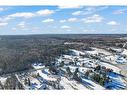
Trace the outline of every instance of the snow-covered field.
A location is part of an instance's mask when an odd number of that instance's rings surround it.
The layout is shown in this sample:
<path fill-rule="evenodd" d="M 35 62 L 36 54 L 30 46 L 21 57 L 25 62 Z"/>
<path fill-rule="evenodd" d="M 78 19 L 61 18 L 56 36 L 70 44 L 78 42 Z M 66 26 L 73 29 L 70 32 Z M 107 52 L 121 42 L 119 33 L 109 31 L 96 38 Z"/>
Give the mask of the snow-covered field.
<path fill-rule="evenodd" d="M 41 64 L 33 64 L 33 66 L 35 69 L 39 69 L 41 70 L 37 70 L 36 73 L 39 73 L 40 77 L 38 78 L 32 78 L 30 79 L 32 84 L 32 89 L 40 89 L 42 85 L 46 82 L 55 82 L 57 83 L 59 78 L 60 78 L 59 83 L 60 86 L 64 88 L 61 89 L 96 89 L 94 90 L 110 88 L 111 89 L 122 89 L 126 88 L 126 85 L 122 77 L 119 75 L 120 69 L 114 65 L 113 65 L 114 63 L 117 64 L 118 62 L 119 61 L 115 61 L 122 55 L 113 55 L 112 53 L 102 49 L 97 48 L 93 48 L 93 51 L 80 51 L 72 49 L 70 49 L 71 53 L 72 54 L 63 55 L 59 57 L 57 64 L 62 62 L 63 60 L 64 62 L 64 66 L 62 67 L 65 72 L 66 70 L 66 68 L 69 67 L 71 72 L 75 73 L 75 71 L 77 67 L 81 75 L 82 76 L 88 70 L 97 66 L 98 65 L 105 66 L 107 68 L 112 69 L 114 73 L 110 73 L 109 76 L 112 81 L 104 85 L 104 87 L 99 84 L 98 83 L 93 81 L 90 79 L 84 78 L 86 77 L 81 77 L 82 81 L 83 82 L 77 82 L 77 81 L 72 79 L 65 75 L 66 76 L 58 75 L 53 75 L 48 71 L 50 70 L 46 68 Z M 101 60 L 97 60 L 86 57 L 88 58 L 84 58 L 79 55 L 86 55 L 84 54 L 94 55 L 103 54 L 102 59 L 109 60 L 107 61 L 114 62 L 111 64 L 109 63 L 104 61 L 103 63 Z M 48 89 L 54 89 L 54 88 L 49 86 L 49 85 L 46 84 L 44 85 L 48 87 Z M 122 54 L 125 54 L 126 52 L 127 51 L 123 51 Z M 73 64 L 68 64 L 71 62 L 73 62 Z M 76 64 L 75 62 L 76 59 Z M 125 60 L 124 58 L 123 60 Z"/>
<path fill-rule="evenodd" d="M 15 75 L 20 83 L 22 84 L 25 89 L 33 89 L 37 90 L 42 89 L 65 89 L 70 90 L 72 89 L 77 90 L 90 89 L 94 90 L 107 89 L 125 89 L 127 85 L 126 84 L 123 78 L 120 74 L 121 69 L 115 66 L 120 63 L 122 64 L 126 64 L 127 60 L 126 59 L 123 55 L 127 55 L 127 50 L 124 50 L 120 53 L 122 54 L 113 54 L 110 52 L 102 49 L 96 48 L 91 48 L 94 50 L 90 51 L 82 51 L 71 49 L 70 50 L 71 52 L 72 53 L 63 55 L 58 58 L 56 64 L 54 64 L 58 67 L 55 67 L 59 70 L 63 70 L 64 73 L 59 73 L 63 71 L 61 71 L 57 74 L 55 74 L 51 73 L 48 67 L 45 67 L 45 65 L 41 63 L 33 63 L 32 67 L 33 65 L 34 70 L 29 72 L 25 72 L 20 74 L 15 74 Z M 99 65 L 113 70 L 113 72 L 107 74 L 111 81 L 107 83 L 103 86 L 89 78 L 84 77 L 85 73 L 90 70 L 94 71 L 94 68 Z M 78 81 L 72 78 L 73 74 L 76 70 L 77 68 L 78 70 L 78 74 L 81 79 L 81 81 Z M 2 84 L 5 84 L 7 77 L 0 77 L 0 80 Z M 72 72 L 72 76 L 71 74 L 70 76 L 66 74 L 67 70 L 65 69 L 70 68 L 70 72 Z M 30 80 L 30 84 L 29 85 L 25 83 L 26 78 Z M 59 67 L 61 62 L 64 62 L 64 66 L 60 67 Z M 98 57 L 101 59 L 97 59 L 92 57 L 93 55 Z M 84 56 L 87 55 L 87 57 Z"/>
<path fill-rule="evenodd" d="M 105 87 L 110 87 L 112 89 L 119 90 L 117 89 L 122 89 L 126 88 L 127 85 L 126 85 L 124 80 L 121 78 L 119 74 L 110 73 L 109 76 L 110 77 L 112 81 L 106 84 L 105 83 Z"/>
<path fill-rule="evenodd" d="M 61 79 L 60 84 L 65 88 L 63 89 L 71 90 L 72 89 L 76 90 L 80 90 L 89 89 L 85 86 L 84 86 L 81 84 L 73 80 L 70 80 L 65 77 L 61 77 Z"/>
<path fill-rule="evenodd" d="M 84 78 L 81 80 L 83 80 L 83 84 L 87 86 L 88 88 L 96 90 L 104 90 L 105 88 L 98 84 L 88 79 Z"/>
<path fill-rule="evenodd" d="M 66 64 L 66 59 L 70 60 L 70 61 L 74 60 L 75 56 L 77 57 L 75 58 L 78 58 L 77 66 L 70 65 L 66 65 L 66 67 L 70 67 L 71 72 L 74 72 L 77 67 L 79 68 L 79 71 L 83 73 L 84 72 L 90 69 L 86 67 L 94 67 L 98 65 L 105 66 L 105 67 L 113 70 L 113 72 L 116 72 L 114 73 L 118 74 L 120 73 L 120 69 L 114 65 L 112 64 L 118 64 L 119 62 L 118 63 L 118 58 L 122 56 L 123 55 L 113 55 L 112 53 L 102 49 L 97 48 L 93 48 L 93 51 L 88 51 L 80 52 L 82 51 L 73 50 L 73 54 L 75 55 L 74 57 L 71 55 L 65 55 L 64 58 L 65 58 L 64 60 L 60 59 L 59 58 L 59 62 L 61 60 L 65 62 Z M 105 87 L 109 86 L 113 87 L 110 89 L 121 89 L 126 88 L 126 86 L 125 82 L 121 76 L 119 75 L 116 75 L 118 76 L 114 78 L 112 75 L 114 74 L 110 74 L 109 76 L 112 80 L 113 81 L 105 85 Z M 89 58 L 85 58 L 79 57 L 81 55 L 79 54 L 84 55 L 86 54 L 95 55 L 100 53 L 105 55 L 103 57 L 102 59 L 104 59 L 108 60 L 108 62 L 101 62 L 100 60 L 96 60 L 96 61 L 93 59 Z M 87 84 L 89 84 L 90 88 L 93 89 L 105 89 L 105 88 L 94 82 L 88 79 L 84 78 L 82 80 L 86 83 L 88 83 L 84 85 L 86 85 L 87 88 L 88 86 Z M 121 59 L 124 64 L 126 60 L 126 59 L 122 57 Z M 124 54 L 125 54 L 126 50 L 125 50 L 121 53 Z M 82 67 L 82 64 L 85 63 L 85 67 Z M 118 50 L 120 52 L 121 49 L 115 49 Z M 109 63 L 108 63 L 110 60 L 111 64 Z"/>

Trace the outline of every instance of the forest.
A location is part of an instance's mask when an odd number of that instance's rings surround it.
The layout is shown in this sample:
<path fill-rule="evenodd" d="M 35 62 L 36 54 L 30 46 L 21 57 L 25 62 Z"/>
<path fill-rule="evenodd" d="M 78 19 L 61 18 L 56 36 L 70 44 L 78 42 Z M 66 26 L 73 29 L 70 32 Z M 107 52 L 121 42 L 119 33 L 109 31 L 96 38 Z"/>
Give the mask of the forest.
<path fill-rule="evenodd" d="M 51 64 L 56 61 L 54 60 L 62 54 L 67 53 L 68 49 L 78 49 L 78 50 L 82 49 L 86 49 L 90 46 L 94 46 L 104 48 L 102 47 L 109 46 L 116 46 L 121 47 L 123 42 L 124 43 L 127 41 L 125 40 L 116 39 L 119 37 L 123 37 L 126 35 L 109 35 L 105 36 L 101 35 L 72 35 L 74 34 L 68 35 L 57 35 L 53 34 L 55 35 L 29 35 L 21 36 L 23 35 L 17 36 L 0 36 L 0 74 L 6 74 L 10 73 L 15 72 L 32 69 L 31 64 L 36 62 L 39 63 L 43 63 L 47 65 L 51 65 Z M 75 42 L 75 44 L 65 44 L 65 42 L 70 42 L 68 43 Z M 80 43 L 81 44 L 76 44 L 76 43 Z"/>

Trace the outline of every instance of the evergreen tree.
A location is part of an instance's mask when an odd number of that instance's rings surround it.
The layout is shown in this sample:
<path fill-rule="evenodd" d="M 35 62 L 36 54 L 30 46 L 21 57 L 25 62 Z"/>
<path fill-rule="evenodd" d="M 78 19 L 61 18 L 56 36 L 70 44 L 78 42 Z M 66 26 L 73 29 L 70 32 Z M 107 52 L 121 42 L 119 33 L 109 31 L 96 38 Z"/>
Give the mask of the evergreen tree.
<path fill-rule="evenodd" d="M 104 78 L 100 78 L 99 83 L 101 86 L 104 86 L 105 83 Z"/>
<path fill-rule="evenodd" d="M 64 62 L 63 60 L 60 64 L 60 67 L 63 67 L 64 66 Z"/>
<path fill-rule="evenodd" d="M 95 71 L 97 71 L 101 70 L 101 66 L 99 65 L 95 67 Z"/>
<path fill-rule="evenodd" d="M 72 75 L 72 72 L 71 72 L 69 67 L 66 68 L 67 73 L 69 76 Z"/>
<path fill-rule="evenodd" d="M 28 80 L 28 84 L 30 87 L 31 83 L 29 77 Z"/>
<path fill-rule="evenodd" d="M 80 82 L 81 80 L 80 76 L 78 74 L 79 71 L 77 67 L 73 75 L 73 77 L 75 80 Z"/>
<path fill-rule="evenodd" d="M 24 84 L 27 85 L 28 83 L 28 81 L 25 77 Z"/>
<path fill-rule="evenodd" d="M 4 87 L 2 83 L 1 82 L 0 80 L 0 89 L 4 89 Z"/>
<path fill-rule="evenodd" d="M 88 71 L 85 72 L 85 77 L 89 78 L 88 77 L 90 72 Z"/>

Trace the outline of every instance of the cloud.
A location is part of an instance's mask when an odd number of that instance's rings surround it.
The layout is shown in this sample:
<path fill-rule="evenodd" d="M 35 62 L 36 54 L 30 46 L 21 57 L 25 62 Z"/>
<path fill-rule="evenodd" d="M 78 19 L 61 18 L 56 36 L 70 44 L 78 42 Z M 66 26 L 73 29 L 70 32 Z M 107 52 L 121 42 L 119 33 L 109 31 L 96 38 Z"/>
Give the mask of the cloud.
<path fill-rule="evenodd" d="M 71 9 L 78 8 L 82 8 L 82 6 L 78 5 L 59 5 L 59 7 L 58 5 L 59 9 Z"/>
<path fill-rule="evenodd" d="M 30 29 L 27 27 L 27 23 L 24 21 L 22 21 L 16 25 L 19 26 L 17 28 L 22 30 L 25 31 Z"/>
<path fill-rule="evenodd" d="M 24 12 L 20 13 L 17 13 L 9 15 L 8 17 L 12 18 L 19 17 L 30 18 L 35 16 L 35 14 L 30 12 Z"/>
<path fill-rule="evenodd" d="M 127 8 L 123 8 L 125 9 L 120 9 L 113 12 L 113 14 L 122 14 L 127 13 Z"/>
<path fill-rule="evenodd" d="M 83 15 L 86 15 L 95 13 L 97 11 L 97 7 L 86 7 L 84 10 Z"/>
<path fill-rule="evenodd" d="M 0 8 L 0 12 L 5 10 L 4 9 L 4 8 Z"/>
<path fill-rule="evenodd" d="M 30 29 L 25 27 L 23 28 L 21 28 L 21 30 L 26 31 L 30 31 Z"/>
<path fill-rule="evenodd" d="M 116 25 L 120 25 L 115 21 L 111 21 L 106 24 L 114 26 Z"/>
<path fill-rule="evenodd" d="M 117 31 L 117 29 L 115 28 L 113 28 L 108 31 L 112 32 Z"/>
<path fill-rule="evenodd" d="M 66 20 L 61 20 L 58 22 L 62 23 L 66 22 Z"/>
<path fill-rule="evenodd" d="M 69 18 L 68 20 L 69 22 L 73 22 L 77 21 L 77 18 Z"/>
<path fill-rule="evenodd" d="M 25 28 L 26 23 L 23 21 L 21 22 L 17 25 L 21 28 Z"/>
<path fill-rule="evenodd" d="M 77 16 L 82 15 L 86 15 L 91 14 L 96 12 L 98 10 L 94 7 L 85 7 L 85 9 L 84 7 L 82 11 L 76 11 L 72 13 L 72 15 Z"/>
<path fill-rule="evenodd" d="M 24 26 L 25 24 L 25 22 L 23 21 L 18 24 L 20 26 Z"/>
<path fill-rule="evenodd" d="M 34 12 L 19 12 L 12 14 L 5 16 L 7 17 L 2 18 L 2 21 L 6 21 L 11 19 L 20 18 L 27 18 L 25 19 L 34 17 L 39 16 L 46 16 L 50 15 L 54 13 L 54 11 L 52 10 L 44 9 L 46 10 L 41 10 Z"/>
<path fill-rule="evenodd" d="M 82 11 L 76 11 L 72 13 L 72 15 L 77 16 L 82 14 L 84 12 Z"/>
<path fill-rule="evenodd" d="M 90 29 L 87 30 L 86 28 L 85 30 L 82 31 L 85 32 L 89 32 L 87 33 L 92 32 L 96 32 L 96 30 Z"/>
<path fill-rule="evenodd" d="M 68 26 L 65 25 L 60 27 L 63 29 L 70 29 L 72 27 Z"/>
<path fill-rule="evenodd" d="M 84 15 L 92 14 L 97 12 L 102 11 L 108 8 L 108 6 L 103 6 L 99 7 L 101 6 L 97 7 L 99 6 L 96 6 L 92 7 L 86 7 L 84 10 L 83 16 Z"/>
<path fill-rule="evenodd" d="M 42 21 L 43 22 L 45 23 L 52 22 L 54 21 L 54 19 L 51 19 L 49 18 Z"/>
<path fill-rule="evenodd" d="M 64 19 L 59 21 L 60 23 L 69 22 L 74 22 L 78 20 L 77 18 L 71 18 L 67 19 Z"/>
<path fill-rule="evenodd" d="M 96 6 L 92 7 L 82 7 L 82 11 L 76 11 L 71 14 L 75 16 L 82 15 L 88 15 L 93 14 L 100 11 L 104 10 L 108 8 L 108 6 L 104 6 L 98 7 L 99 6 Z"/>
<path fill-rule="evenodd" d="M 85 23 L 95 23 L 102 22 L 102 21 L 104 18 L 99 15 L 95 14 L 94 15 L 86 18 L 82 19 L 84 22 Z"/>
<path fill-rule="evenodd" d="M 85 30 L 87 29 L 83 30 L 83 32 L 89 32 L 89 30 Z"/>
<path fill-rule="evenodd" d="M 3 26 L 5 26 L 9 24 L 5 22 L 4 22 L 0 22 L 0 27 Z"/>
<path fill-rule="evenodd" d="M 6 10 L 6 8 L 4 8 L 0 7 L 0 12 L 2 12 Z"/>
<path fill-rule="evenodd" d="M 42 16 L 45 16 L 50 15 L 54 13 L 54 12 L 55 11 L 46 9 L 44 10 L 40 10 L 35 13 Z"/>
<path fill-rule="evenodd" d="M 28 23 L 24 22 L 26 21 L 22 21 L 17 24 L 18 28 L 17 26 L 15 30 L 20 29 L 24 31 L 29 30 L 29 28 L 27 26 Z"/>
<path fill-rule="evenodd" d="M 15 31 L 18 29 L 14 27 L 13 26 L 12 30 Z"/>
<path fill-rule="evenodd" d="M 68 33 L 69 32 L 73 31 L 71 29 L 67 29 Z"/>
<path fill-rule="evenodd" d="M 0 18 L 0 22 L 2 22 L 2 18 Z"/>
<path fill-rule="evenodd" d="M 39 30 L 39 27 L 35 26 L 36 27 L 32 27 L 32 30 Z"/>

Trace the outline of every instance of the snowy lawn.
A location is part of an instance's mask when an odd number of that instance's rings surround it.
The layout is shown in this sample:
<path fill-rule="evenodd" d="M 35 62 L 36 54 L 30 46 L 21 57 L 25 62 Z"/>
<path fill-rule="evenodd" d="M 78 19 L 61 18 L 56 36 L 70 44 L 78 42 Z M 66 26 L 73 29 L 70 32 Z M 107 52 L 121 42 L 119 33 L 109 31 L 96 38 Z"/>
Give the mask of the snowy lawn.
<path fill-rule="evenodd" d="M 117 90 L 126 88 L 127 84 L 126 86 L 125 82 L 120 75 L 112 72 L 113 73 L 109 73 L 109 77 L 111 80 L 111 82 L 105 84 L 105 87 L 111 89 L 116 89 Z"/>

